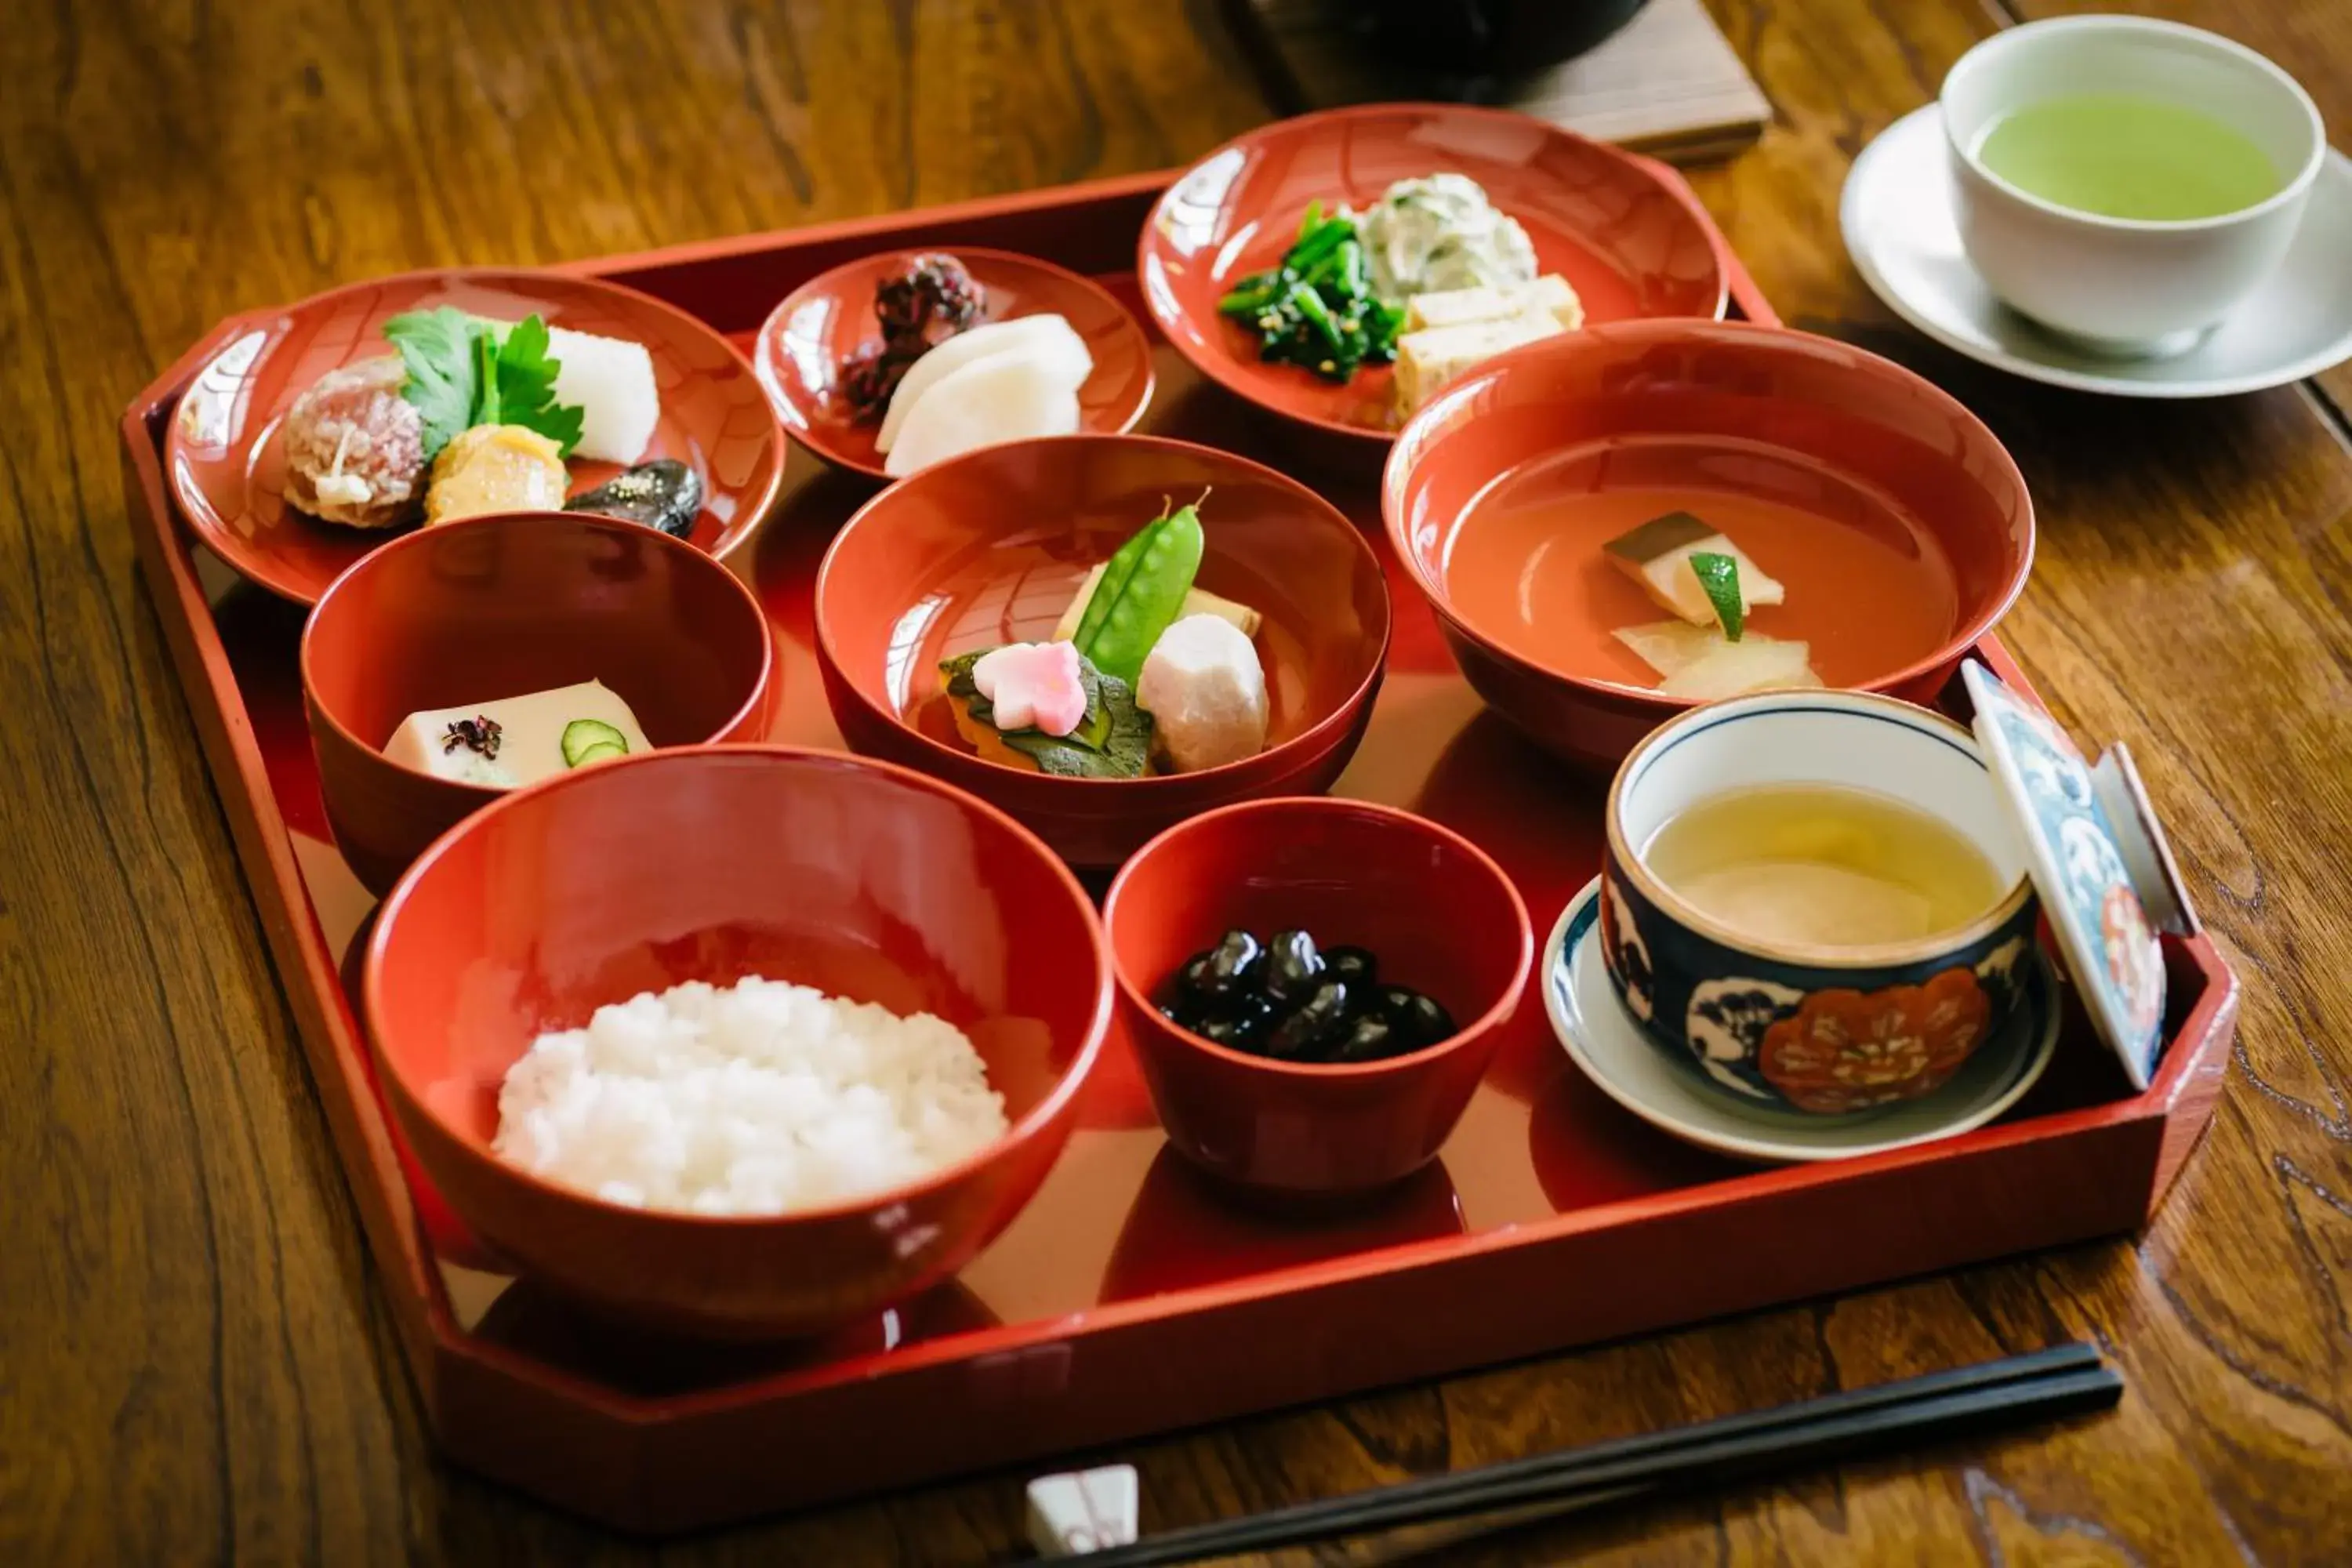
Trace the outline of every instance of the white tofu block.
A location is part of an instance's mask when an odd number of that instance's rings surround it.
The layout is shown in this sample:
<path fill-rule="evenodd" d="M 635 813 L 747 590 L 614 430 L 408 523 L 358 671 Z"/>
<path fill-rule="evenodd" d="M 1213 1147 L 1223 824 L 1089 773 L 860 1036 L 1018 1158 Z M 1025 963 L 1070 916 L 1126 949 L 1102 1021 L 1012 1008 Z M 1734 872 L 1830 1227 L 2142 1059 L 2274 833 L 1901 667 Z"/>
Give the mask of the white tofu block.
<path fill-rule="evenodd" d="M 1537 309 L 1552 316 L 1564 330 L 1575 330 L 1583 324 L 1583 309 L 1571 286 L 1560 275 L 1549 274 L 1526 284 L 1438 291 L 1413 296 L 1408 301 L 1404 329 L 1407 332 L 1509 317 Z"/>
<path fill-rule="evenodd" d="M 499 788 L 519 787 L 569 771 L 561 747 L 563 731 L 572 721 L 589 719 L 610 726 L 624 737 L 630 755 L 653 749 L 625 701 L 597 680 L 475 705 L 412 713 L 403 721 L 383 751 L 390 761 L 438 777 Z M 495 757 L 466 745 L 446 743 L 450 727 L 460 721 L 488 719 L 499 726 Z"/>
<path fill-rule="evenodd" d="M 1431 328 L 1400 336 L 1394 385 L 1398 405 L 1408 415 L 1419 409 L 1446 384 L 1471 367 L 1507 350 L 1565 331 L 1557 320 L 1545 310 L 1530 309 L 1507 318 Z"/>
<path fill-rule="evenodd" d="M 649 352 L 639 342 L 606 338 L 551 327 L 549 353 L 559 365 L 554 385 L 556 402 L 583 408 L 583 435 L 572 457 L 632 465 L 644 455 L 659 420 L 660 403 Z"/>
<path fill-rule="evenodd" d="M 1139 1482 L 1134 1467 L 1123 1464 L 1038 1478 L 1026 1488 L 1030 1540 L 1041 1557 L 1059 1559 L 1135 1542 L 1139 1530 Z"/>

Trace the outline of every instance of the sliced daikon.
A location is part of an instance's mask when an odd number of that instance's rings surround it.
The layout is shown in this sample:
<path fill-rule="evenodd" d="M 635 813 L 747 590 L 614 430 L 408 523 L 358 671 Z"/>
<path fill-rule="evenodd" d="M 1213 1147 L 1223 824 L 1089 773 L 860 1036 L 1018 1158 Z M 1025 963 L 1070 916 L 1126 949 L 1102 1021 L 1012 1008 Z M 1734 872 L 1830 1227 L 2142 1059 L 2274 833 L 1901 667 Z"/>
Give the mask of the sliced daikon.
<path fill-rule="evenodd" d="M 1051 354 L 1024 350 L 985 356 L 949 374 L 928 390 L 909 413 L 885 462 L 886 474 L 898 478 L 968 450 L 1009 440 L 1076 433 L 1080 422 L 1075 386 Z"/>
<path fill-rule="evenodd" d="M 1664 680 L 1658 689 L 1663 695 L 1696 701 L 1706 701 L 1775 688 L 1817 688 L 1823 684 L 1810 666 L 1810 645 L 1802 641 L 1779 641 L 1749 637 L 1738 643 L 1723 641 Z"/>
<path fill-rule="evenodd" d="M 1092 360 L 1084 342 L 1062 316 L 1047 314 L 985 323 L 971 328 L 929 350 L 914 362 L 895 390 L 877 439 L 877 451 L 887 455 L 893 449 L 915 405 L 931 389 L 951 374 L 970 364 L 1002 353 L 1024 350 L 1041 352 L 1074 393 L 1092 372 Z"/>

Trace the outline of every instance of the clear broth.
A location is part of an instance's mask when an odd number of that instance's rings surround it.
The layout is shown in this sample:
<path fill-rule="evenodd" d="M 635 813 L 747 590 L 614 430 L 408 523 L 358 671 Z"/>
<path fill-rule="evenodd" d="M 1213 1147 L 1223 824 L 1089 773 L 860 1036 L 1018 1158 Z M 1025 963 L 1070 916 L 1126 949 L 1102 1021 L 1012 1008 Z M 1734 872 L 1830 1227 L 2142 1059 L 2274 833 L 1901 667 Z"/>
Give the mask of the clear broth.
<path fill-rule="evenodd" d="M 2008 890 L 1991 860 L 1958 830 L 1914 806 L 1886 795 L 1850 786 L 1801 784 L 1743 789 L 1703 799 L 1664 823 L 1643 851 L 1649 870 L 1681 899 L 1721 925 L 1760 943 L 1860 949 L 1909 942 L 1963 928 L 1993 908 Z"/>

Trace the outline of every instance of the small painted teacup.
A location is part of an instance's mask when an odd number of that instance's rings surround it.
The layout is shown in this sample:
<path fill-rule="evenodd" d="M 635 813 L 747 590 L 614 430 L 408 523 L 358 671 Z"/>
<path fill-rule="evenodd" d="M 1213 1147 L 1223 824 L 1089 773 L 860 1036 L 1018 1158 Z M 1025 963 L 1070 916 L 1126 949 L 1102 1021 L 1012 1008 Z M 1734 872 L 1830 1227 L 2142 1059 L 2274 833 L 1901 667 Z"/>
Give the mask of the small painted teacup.
<path fill-rule="evenodd" d="M 2038 912 L 2024 851 L 1972 734 L 1948 718 L 1893 699 L 1853 692 L 1789 689 L 1697 708 L 1656 731 L 1621 764 L 1608 801 L 1601 921 L 1603 958 L 1613 987 L 1655 1046 L 1723 1096 L 1749 1107 L 1841 1116 L 1927 1094 L 1946 1082 L 2015 1010 Z M 1901 800 L 1954 827 L 1989 858 L 2008 889 L 1996 907 L 1962 927 L 1910 942 L 1872 947 L 1807 947 L 1760 942 L 1727 928 L 1685 900 L 1651 871 L 1644 852 L 1664 824 L 1701 800 L 1744 789 L 1808 783 L 1863 788 Z"/>

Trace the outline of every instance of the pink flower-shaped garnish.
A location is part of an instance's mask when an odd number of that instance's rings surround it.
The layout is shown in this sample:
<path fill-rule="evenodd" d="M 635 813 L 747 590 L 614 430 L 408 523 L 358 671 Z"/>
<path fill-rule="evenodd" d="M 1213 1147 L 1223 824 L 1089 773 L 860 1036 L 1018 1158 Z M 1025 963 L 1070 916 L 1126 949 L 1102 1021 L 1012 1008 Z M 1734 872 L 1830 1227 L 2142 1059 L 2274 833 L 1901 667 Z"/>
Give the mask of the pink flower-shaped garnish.
<path fill-rule="evenodd" d="M 971 675 L 978 690 L 992 706 L 994 725 L 1003 731 L 1033 728 L 1049 735 L 1066 736 L 1085 719 L 1087 705 L 1078 654 L 1073 643 L 1060 642 L 1013 644 L 992 650 L 974 663 Z"/>

